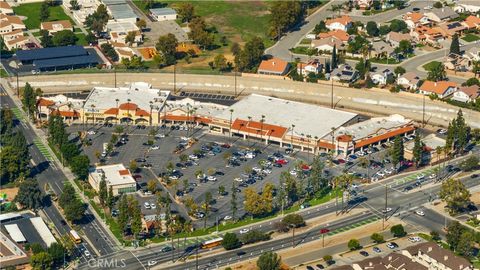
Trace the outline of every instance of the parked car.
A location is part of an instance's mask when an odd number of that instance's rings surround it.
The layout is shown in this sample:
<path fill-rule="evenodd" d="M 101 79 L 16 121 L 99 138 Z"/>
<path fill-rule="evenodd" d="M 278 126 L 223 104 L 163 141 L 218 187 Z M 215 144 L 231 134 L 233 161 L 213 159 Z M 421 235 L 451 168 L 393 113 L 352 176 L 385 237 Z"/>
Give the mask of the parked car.
<path fill-rule="evenodd" d="M 369 256 L 369 253 L 366 251 L 363 250 L 359 252 L 362 256 L 367 257 Z"/>
<path fill-rule="evenodd" d="M 423 210 L 416 210 L 415 213 L 420 216 L 424 216 L 425 214 Z"/>
<path fill-rule="evenodd" d="M 249 232 L 249 229 L 247 228 L 243 228 L 245 229 L 241 229 L 239 232 L 240 234 L 244 234 Z"/>
<path fill-rule="evenodd" d="M 374 246 L 373 251 L 377 253 L 381 253 L 382 251 L 379 247 L 375 247 Z"/>

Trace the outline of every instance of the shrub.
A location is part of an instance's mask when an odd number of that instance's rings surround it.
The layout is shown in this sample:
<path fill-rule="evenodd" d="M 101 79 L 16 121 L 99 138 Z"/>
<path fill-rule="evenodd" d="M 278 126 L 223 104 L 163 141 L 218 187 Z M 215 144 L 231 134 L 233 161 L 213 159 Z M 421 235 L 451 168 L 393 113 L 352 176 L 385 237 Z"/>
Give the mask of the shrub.
<path fill-rule="evenodd" d="M 385 242 L 384 239 L 383 235 L 382 235 L 378 233 L 374 233 L 371 235 L 371 239 L 376 243 L 381 243 Z"/>
<path fill-rule="evenodd" d="M 298 214 L 289 214 L 282 219 L 282 222 L 288 225 L 288 226 L 293 225 L 297 228 L 300 227 L 305 226 L 305 222 L 302 216 Z"/>
<path fill-rule="evenodd" d="M 393 235 L 395 237 L 402 237 L 406 235 L 406 231 L 405 231 L 403 226 L 400 224 L 398 224 L 391 227 L 390 231 Z"/>
<path fill-rule="evenodd" d="M 244 244 L 249 244 L 261 241 L 265 241 L 270 239 L 270 235 L 266 234 L 256 230 L 252 230 L 245 234 L 241 237 L 241 242 Z"/>
<path fill-rule="evenodd" d="M 226 250 L 230 250 L 238 248 L 241 246 L 241 243 L 235 233 L 226 233 L 223 238 L 222 245 Z"/>
<path fill-rule="evenodd" d="M 361 248 L 362 248 L 362 247 L 359 242 L 359 240 L 355 239 L 351 239 L 350 241 L 349 239 L 348 245 L 347 243 L 349 249 L 352 250 L 357 250 Z"/>

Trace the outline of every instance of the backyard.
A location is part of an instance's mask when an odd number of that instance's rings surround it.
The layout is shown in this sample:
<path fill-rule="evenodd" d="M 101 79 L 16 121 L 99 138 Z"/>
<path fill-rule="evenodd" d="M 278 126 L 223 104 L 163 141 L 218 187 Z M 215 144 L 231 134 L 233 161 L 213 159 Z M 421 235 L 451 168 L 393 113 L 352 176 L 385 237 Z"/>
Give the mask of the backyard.
<path fill-rule="evenodd" d="M 38 2 L 40 3 L 35 3 L 23 4 L 12 8 L 17 15 L 27 17 L 24 21 L 25 26 L 30 30 L 32 29 L 36 29 L 40 28 L 40 11 L 42 2 Z M 60 5 L 54 6 L 49 7 L 49 16 L 48 21 L 65 20 L 69 20 L 73 22 L 69 16 L 65 14 L 65 13 Z"/>
<path fill-rule="evenodd" d="M 470 33 L 461 38 L 467 42 L 473 42 L 479 40 L 480 40 L 480 36 L 473 34 Z"/>

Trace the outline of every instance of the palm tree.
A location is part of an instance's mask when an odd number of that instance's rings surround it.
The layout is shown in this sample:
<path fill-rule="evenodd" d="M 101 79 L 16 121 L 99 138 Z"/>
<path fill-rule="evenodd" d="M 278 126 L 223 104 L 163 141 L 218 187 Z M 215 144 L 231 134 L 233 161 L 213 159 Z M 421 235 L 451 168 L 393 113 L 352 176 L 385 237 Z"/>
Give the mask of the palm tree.
<path fill-rule="evenodd" d="M 93 124 L 95 124 L 95 114 L 94 110 L 96 106 L 93 104 L 91 104 L 92 112 L 93 120 Z"/>
<path fill-rule="evenodd" d="M 119 104 L 119 99 L 117 98 L 114 100 L 116 101 L 116 105 L 117 111 L 116 111 L 117 125 L 119 121 L 118 116 L 119 111 L 119 107 L 118 102 Z"/>
<path fill-rule="evenodd" d="M 127 100 L 127 116 L 129 119 L 127 121 L 127 126 L 128 126 L 130 118 L 129 107 L 130 109 L 129 105 L 131 100 L 129 97 Z"/>
<path fill-rule="evenodd" d="M 69 103 L 68 101 L 67 106 L 69 110 L 69 112 L 71 112 L 73 105 L 70 101 Z M 70 123 L 72 123 L 73 119 L 73 114 L 70 118 Z"/>
<path fill-rule="evenodd" d="M 152 111 L 154 106 L 153 105 L 153 101 L 148 102 L 150 103 L 150 113 L 149 118 L 150 126 L 152 126 Z"/>
<path fill-rule="evenodd" d="M 183 227 L 182 229 L 184 233 L 184 240 L 183 247 L 185 250 L 186 243 L 187 233 L 189 234 L 191 233 L 193 229 L 193 225 L 192 225 L 191 221 L 186 221 L 188 222 L 183 223 Z"/>
<path fill-rule="evenodd" d="M 232 122 L 233 114 L 234 110 L 232 109 L 228 110 L 230 111 L 230 117 L 229 130 L 229 134 L 231 138 L 232 136 Z"/>

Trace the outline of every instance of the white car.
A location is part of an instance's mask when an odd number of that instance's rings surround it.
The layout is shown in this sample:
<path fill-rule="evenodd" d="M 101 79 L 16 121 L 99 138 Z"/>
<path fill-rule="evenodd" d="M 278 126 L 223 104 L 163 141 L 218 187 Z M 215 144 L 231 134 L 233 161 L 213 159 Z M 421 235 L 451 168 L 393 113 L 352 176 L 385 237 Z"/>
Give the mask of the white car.
<path fill-rule="evenodd" d="M 223 220 L 227 221 L 233 219 L 231 218 L 233 217 L 228 215 L 224 217 Z"/>
<path fill-rule="evenodd" d="M 295 170 L 291 170 L 290 173 L 290 175 L 295 176 L 297 176 L 297 172 Z"/>
<path fill-rule="evenodd" d="M 388 207 L 384 209 L 382 209 L 382 213 L 387 213 L 393 210 L 391 209 L 393 208 Z"/>
<path fill-rule="evenodd" d="M 159 138 L 165 138 L 165 134 L 161 133 L 162 134 L 158 134 L 154 137 Z"/>
<path fill-rule="evenodd" d="M 257 167 L 253 167 L 252 170 L 258 173 L 259 171 L 260 173 L 262 169 Z"/>
<path fill-rule="evenodd" d="M 155 260 L 149 260 L 148 262 L 148 266 L 153 266 L 157 264 L 157 261 Z"/>
<path fill-rule="evenodd" d="M 236 177 L 238 178 L 234 178 L 234 181 L 239 182 L 243 182 L 243 179 Z"/>
<path fill-rule="evenodd" d="M 151 207 L 149 203 L 147 201 L 146 203 L 145 201 L 144 206 L 146 209 L 150 209 Z"/>
<path fill-rule="evenodd" d="M 384 172 L 389 175 L 393 173 L 393 168 L 389 168 L 391 169 L 385 169 Z"/>
<path fill-rule="evenodd" d="M 433 179 L 436 178 L 437 175 L 434 173 L 430 175 L 429 174 L 429 179 Z"/>
<path fill-rule="evenodd" d="M 96 133 L 96 131 L 92 130 L 91 130 L 86 133 L 89 135 L 95 135 Z"/>
<path fill-rule="evenodd" d="M 87 249 L 86 251 L 85 249 L 84 254 L 86 257 L 90 257 L 91 254 L 90 253 Z"/>
<path fill-rule="evenodd" d="M 198 156 L 193 154 L 192 154 L 188 156 L 188 158 L 194 160 L 198 160 Z"/>
<path fill-rule="evenodd" d="M 439 131 L 438 129 L 438 134 L 446 134 L 448 131 L 445 129 L 440 129 Z"/>
<path fill-rule="evenodd" d="M 425 10 L 429 10 L 432 9 L 432 6 L 429 5 L 424 7 Z"/>
<path fill-rule="evenodd" d="M 156 209 L 156 205 L 154 203 L 150 203 L 151 210 L 152 209 Z"/>
<path fill-rule="evenodd" d="M 417 178 L 415 179 L 420 180 L 425 178 L 425 175 L 424 174 L 420 174 L 415 177 Z"/>
<path fill-rule="evenodd" d="M 416 210 L 415 213 L 420 216 L 424 216 L 425 215 L 424 211 L 420 210 Z"/>
<path fill-rule="evenodd" d="M 409 237 L 408 240 L 413 243 L 418 242 L 422 241 L 421 240 L 421 238 L 416 236 L 414 237 Z"/>
<path fill-rule="evenodd" d="M 385 176 L 385 173 L 381 171 L 378 171 L 376 174 L 381 177 Z"/>
<path fill-rule="evenodd" d="M 217 178 L 213 176 L 208 176 L 207 179 L 209 181 L 217 181 Z"/>
<path fill-rule="evenodd" d="M 267 174 L 271 174 L 272 171 L 269 169 L 265 169 L 264 168 L 263 173 Z"/>
<path fill-rule="evenodd" d="M 240 234 L 244 234 L 249 232 L 249 229 L 245 228 L 243 230 L 242 228 L 239 232 Z"/>
<path fill-rule="evenodd" d="M 366 154 L 362 151 L 359 151 L 355 153 L 357 156 L 363 156 Z"/>
<path fill-rule="evenodd" d="M 158 145 L 154 145 L 149 148 L 152 150 L 158 150 L 159 148 L 159 146 Z"/>

